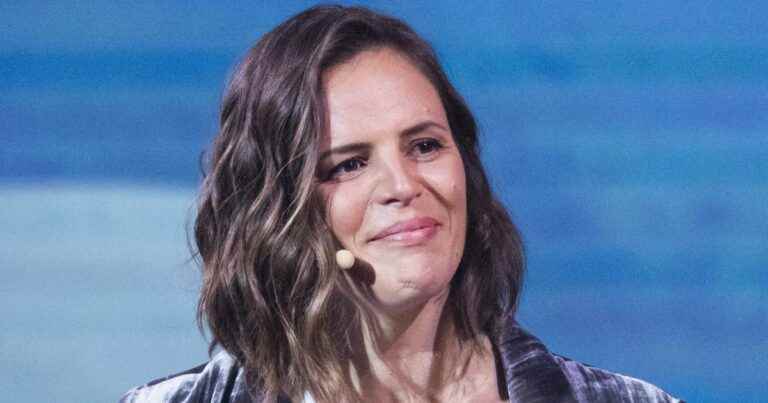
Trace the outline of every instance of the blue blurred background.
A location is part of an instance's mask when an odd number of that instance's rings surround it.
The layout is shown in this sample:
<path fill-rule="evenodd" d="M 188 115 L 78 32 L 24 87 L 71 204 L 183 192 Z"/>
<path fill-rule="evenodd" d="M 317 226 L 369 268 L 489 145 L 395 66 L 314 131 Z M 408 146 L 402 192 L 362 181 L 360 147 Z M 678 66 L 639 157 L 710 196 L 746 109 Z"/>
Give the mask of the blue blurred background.
<path fill-rule="evenodd" d="M 494 185 L 526 237 L 530 265 L 519 319 L 556 352 L 604 368 L 646 379 L 689 401 L 764 401 L 768 392 L 768 149 L 768 8 L 767 2 L 658 1 L 636 2 L 485 1 L 471 7 L 467 1 L 369 3 L 373 7 L 405 19 L 436 46 L 449 73 L 477 115 L 483 134 L 483 154 Z M 185 226 L 192 220 L 200 154 L 216 132 L 218 102 L 227 77 L 239 57 L 263 32 L 312 3 L 306 2 L 123 2 L 0 2 L 0 266 L 3 280 L 0 284 L 0 401 L 114 402 L 127 388 L 205 361 L 207 345 L 195 327 L 194 314 L 200 271 L 188 261 Z"/>

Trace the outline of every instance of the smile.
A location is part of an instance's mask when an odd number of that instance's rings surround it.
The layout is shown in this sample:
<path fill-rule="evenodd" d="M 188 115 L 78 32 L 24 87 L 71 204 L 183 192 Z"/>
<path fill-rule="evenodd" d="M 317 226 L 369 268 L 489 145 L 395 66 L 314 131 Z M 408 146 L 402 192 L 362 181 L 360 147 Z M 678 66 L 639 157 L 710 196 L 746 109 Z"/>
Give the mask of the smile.
<path fill-rule="evenodd" d="M 421 217 L 399 222 L 383 230 L 373 237 L 369 242 L 379 241 L 384 242 L 394 242 L 408 246 L 413 245 L 417 245 L 426 242 L 434 237 L 440 225 L 438 221 L 429 217 Z"/>

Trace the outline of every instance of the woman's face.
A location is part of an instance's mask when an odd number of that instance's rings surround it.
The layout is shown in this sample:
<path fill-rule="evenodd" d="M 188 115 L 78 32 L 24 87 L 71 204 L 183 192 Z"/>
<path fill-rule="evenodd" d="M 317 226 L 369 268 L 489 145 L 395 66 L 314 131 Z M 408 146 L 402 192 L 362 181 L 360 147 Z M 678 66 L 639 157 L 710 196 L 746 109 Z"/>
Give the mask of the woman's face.
<path fill-rule="evenodd" d="M 321 193 L 325 196 L 328 221 L 337 240 L 358 259 L 366 262 L 372 267 L 375 278 L 371 287 L 377 304 L 390 312 L 401 312 L 445 293 L 463 255 L 467 220 L 465 175 L 461 157 L 450 130 L 445 112 L 437 92 L 425 76 L 403 56 L 393 49 L 364 51 L 348 62 L 330 69 L 323 78 L 329 114 L 330 130 L 321 147 L 319 176 Z"/>

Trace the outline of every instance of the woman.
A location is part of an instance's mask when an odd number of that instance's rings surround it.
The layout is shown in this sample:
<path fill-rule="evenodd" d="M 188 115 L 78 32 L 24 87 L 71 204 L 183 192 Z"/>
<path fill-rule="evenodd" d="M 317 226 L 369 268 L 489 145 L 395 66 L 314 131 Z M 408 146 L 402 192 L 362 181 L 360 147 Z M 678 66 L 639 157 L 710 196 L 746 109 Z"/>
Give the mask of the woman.
<path fill-rule="evenodd" d="M 520 237 L 502 206 L 493 198 L 478 155 L 475 122 L 470 112 L 444 74 L 431 48 L 402 22 L 361 8 L 315 7 L 289 19 L 261 39 L 236 70 L 223 101 L 220 132 L 213 145 L 209 170 L 202 188 L 195 235 L 204 270 L 198 318 L 211 329 L 213 358 L 206 365 L 138 387 L 124 396 L 124 402 L 399 401 L 637 401 L 664 402 L 677 400 L 646 382 L 596 369 L 550 353 L 539 341 L 516 325 L 514 314 L 523 274 L 523 253 Z"/>

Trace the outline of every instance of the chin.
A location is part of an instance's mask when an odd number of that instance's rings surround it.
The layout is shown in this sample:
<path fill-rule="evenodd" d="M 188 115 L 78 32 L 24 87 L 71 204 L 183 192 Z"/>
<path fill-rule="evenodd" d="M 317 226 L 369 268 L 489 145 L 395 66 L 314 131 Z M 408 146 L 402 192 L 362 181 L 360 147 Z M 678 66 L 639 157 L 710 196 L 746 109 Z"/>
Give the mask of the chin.
<path fill-rule="evenodd" d="M 382 279 L 377 269 L 377 280 L 373 286 L 373 290 L 381 306 L 390 311 L 400 311 L 409 310 L 414 308 L 447 293 L 451 279 L 456 271 L 445 268 L 436 270 L 432 268 L 438 265 L 433 264 L 405 265 L 399 267 L 421 267 L 422 269 L 405 272 L 401 270 L 396 278 Z"/>

